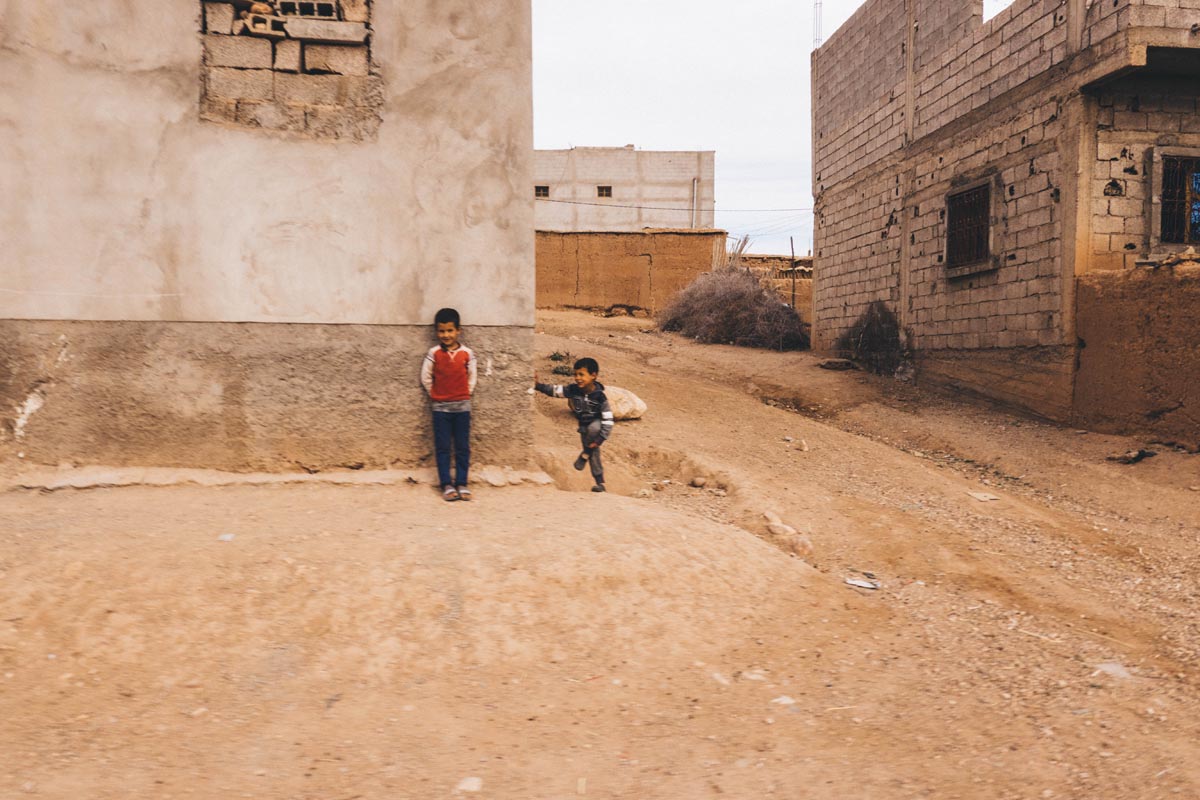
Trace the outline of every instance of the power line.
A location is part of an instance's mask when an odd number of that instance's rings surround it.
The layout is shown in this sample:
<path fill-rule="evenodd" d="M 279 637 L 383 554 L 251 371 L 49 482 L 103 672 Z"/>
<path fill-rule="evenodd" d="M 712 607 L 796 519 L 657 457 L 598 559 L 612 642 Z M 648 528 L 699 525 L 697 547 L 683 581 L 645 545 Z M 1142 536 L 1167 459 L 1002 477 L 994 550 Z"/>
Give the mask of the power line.
<path fill-rule="evenodd" d="M 613 208 L 690 212 L 692 207 L 664 207 L 602 203 L 544 198 L 535 198 L 539 202 L 543 202 Z M 783 212 L 813 212 L 813 208 L 740 209 L 731 209 L 715 207 L 715 211 L 721 213 L 760 213 Z"/>

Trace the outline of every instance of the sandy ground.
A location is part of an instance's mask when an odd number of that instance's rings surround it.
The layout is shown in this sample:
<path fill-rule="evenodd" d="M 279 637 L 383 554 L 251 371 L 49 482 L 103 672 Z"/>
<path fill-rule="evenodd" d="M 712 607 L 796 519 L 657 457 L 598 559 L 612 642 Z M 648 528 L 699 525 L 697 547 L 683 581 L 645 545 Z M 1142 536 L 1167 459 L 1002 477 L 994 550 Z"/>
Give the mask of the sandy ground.
<path fill-rule="evenodd" d="M 612 493 L 598 497 L 569 465 L 576 441 L 560 402 L 535 397 L 540 461 L 560 487 L 480 487 L 473 503 L 445 504 L 426 486 L 189 486 L 0 493 L 0 797 L 507 798 L 1121 798 L 1200 797 L 1200 625 L 1196 616 L 1200 528 L 1200 457 L 1151 444 L 1158 456 L 1128 467 L 1105 458 L 1147 442 L 1076 432 L 869 376 L 820 370 L 814 357 L 701 346 L 650 331 L 646 321 L 554 311 L 539 318 L 538 352 L 596 356 L 605 381 L 636 391 L 651 407 L 643 421 L 620 424 L 606 451 Z M 794 556 L 796 539 L 768 533 L 762 513 L 770 510 L 811 540 L 813 555 Z M 877 592 L 845 585 L 866 573 L 881 583 Z"/>

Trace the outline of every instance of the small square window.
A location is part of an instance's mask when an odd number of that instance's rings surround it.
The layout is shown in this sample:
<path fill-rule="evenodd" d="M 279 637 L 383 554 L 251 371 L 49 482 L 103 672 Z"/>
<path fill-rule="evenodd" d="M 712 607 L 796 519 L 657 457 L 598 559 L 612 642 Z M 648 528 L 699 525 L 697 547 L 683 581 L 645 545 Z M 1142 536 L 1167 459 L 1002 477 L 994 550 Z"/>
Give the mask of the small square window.
<path fill-rule="evenodd" d="M 543 185 L 537 185 L 535 188 L 535 198 L 549 198 L 550 194 L 550 187 Z"/>
<path fill-rule="evenodd" d="M 612 186 L 602 186 L 597 186 L 597 196 L 601 198 L 613 198 L 613 190 Z"/>
<path fill-rule="evenodd" d="M 990 231 L 990 186 L 986 184 L 947 196 L 946 233 L 946 265 L 951 268 L 983 263 L 988 259 Z"/>

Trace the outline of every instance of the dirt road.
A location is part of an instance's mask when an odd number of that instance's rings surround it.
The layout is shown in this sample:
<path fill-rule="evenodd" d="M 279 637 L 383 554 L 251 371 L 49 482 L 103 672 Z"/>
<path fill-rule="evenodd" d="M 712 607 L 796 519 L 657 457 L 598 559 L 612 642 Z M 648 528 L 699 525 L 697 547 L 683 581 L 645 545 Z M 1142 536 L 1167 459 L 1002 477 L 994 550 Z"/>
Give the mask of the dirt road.
<path fill-rule="evenodd" d="M 930 395 L 894 381 L 817 369 L 812 356 L 705 347 L 645 330 L 647 322 L 562 312 L 541 315 L 538 352 L 595 356 L 607 381 L 636 391 L 651 407 L 643 421 L 619 424 L 607 456 L 612 494 L 597 497 L 570 465 L 575 443 L 561 404 L 535 397 L 541 462 L 561 488 L 480 488 L 473 503 L 444 504 L 429 487 L 174 487 L 0 494 L 0 797 L 601 798 L 1117 798 L 1200 797 L 1200 631 L 1196 618 L 1200 458 L 1157 445 L 1158 456 L 1128 467 L 1104 458 L 1146 443 L 1076 432 Z M 797 541 L 767 532 L 765 510 L 810 538 L 815 552 L 803 560 L 786 552 Z M 879 590 L 850 588 L 844 579 L 878 580 Z"/>

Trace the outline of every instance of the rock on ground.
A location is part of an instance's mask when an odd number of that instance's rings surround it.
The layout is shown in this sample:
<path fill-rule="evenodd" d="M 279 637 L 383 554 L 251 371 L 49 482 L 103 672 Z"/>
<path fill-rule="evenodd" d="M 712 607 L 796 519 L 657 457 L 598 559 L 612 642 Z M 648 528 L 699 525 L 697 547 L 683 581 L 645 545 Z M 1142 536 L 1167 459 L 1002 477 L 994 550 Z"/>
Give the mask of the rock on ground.
<path fill-rule="evenodd" d="M 619 387 L 605 386 L 605 392 L 616 419 L 623 420 L 640 419 L 647 410 L 647 404 L 631 391 Z"/>

